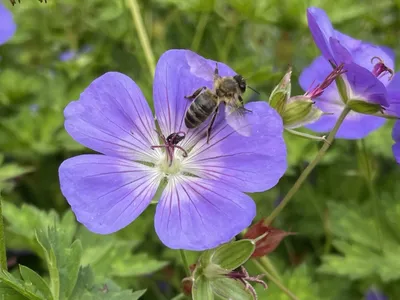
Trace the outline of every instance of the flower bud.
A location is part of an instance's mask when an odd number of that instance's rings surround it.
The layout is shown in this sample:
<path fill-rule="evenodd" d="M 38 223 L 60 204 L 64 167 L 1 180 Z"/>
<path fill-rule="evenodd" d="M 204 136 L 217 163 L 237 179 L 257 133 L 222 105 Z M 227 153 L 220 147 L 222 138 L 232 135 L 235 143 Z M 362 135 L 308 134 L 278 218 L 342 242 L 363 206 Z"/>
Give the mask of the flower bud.
<path fill-rule="evenodd" d="M 379 104 L 378 104 L 367 102 L 364 100 L 360 100 L 350 99 L 347 104 L 349 108 L 354 111 L 359 113 L 368 114 L 372 114 L 380 112 L 382 112 L 382 106 Z"/>
<path fill-rule="evenodd" d="M 261 283 L 266 289 L 267 285 L 261 279 L 262 275 L 254 276 L 250 276 L 243 265 L 251 256 L 255 249 L 256 240 L 244 239 L 238 241 L 234 241 L 220 246 L 215 249 L 204 251 L 200 256 L 192 273 L 191 277 L 186 278 L 182 281 L 189 287 L 192 284 L 191 292 L 194 299 L 214 299 L 214 296 L 218 296 L 224 299 L 248 299 L 251 297 L 257 300 L 257 295 L 255 290 L 249 282 Z"/>
<path fill-rule="evenodd" d="M 319 119 L 324 113 L 315 106 L 313 101 L 307 96 L 296 96 L 291 98 L 290 98 L 285 110 L 282 115 L 284 127 L 288 129 L 294 129 L 313 122 Z"/>
<path fill-rule="evenodd" d="M 291 78 L 292 70 L 290 66 L 287 72 L 282 79 L 279 84 L 275 87 L 270 96 L 269 101 L 270 106 L 274 108 L 281 116 L 283 112 L 284 112 L 286 104 L 291 94 Z"/>

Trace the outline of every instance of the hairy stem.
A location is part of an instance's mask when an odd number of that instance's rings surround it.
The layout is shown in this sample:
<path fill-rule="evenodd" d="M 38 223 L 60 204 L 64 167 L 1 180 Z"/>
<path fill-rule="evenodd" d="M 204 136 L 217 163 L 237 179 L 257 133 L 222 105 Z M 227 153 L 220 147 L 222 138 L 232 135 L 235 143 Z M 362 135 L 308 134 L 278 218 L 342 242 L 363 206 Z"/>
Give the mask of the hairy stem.
<path fill-rule="evenodd" d="M 6 247 L 5 242 L 4 227 L 2 211 L 2 205 L 1 196 L 0 199 L 0 271 L 5 270 L 7 271 L 7 266 Z"/>
<path fill-rule="evenodd" d="M 295 295 L 287 288 L 277 279 L 273 276 L 265 269 L 261 263 L 254 259 L 252 261 L 262 274 L 264 274 L 266 278 L 272 282 L 292 300 L 299 300 L 296 295 Z"/>
<path fill-rule="evenodd" d="M 295 183 L 280 203 L 265 220 L 265 224 L 271 224 L 272 222 L 286 206 L 308 177 L 311 172 L 324 156 L 327 151 L 330 147 L 333 141 L 336 134 L 348 113 L 350 112 L 350 109 L 346 106 L 343 110 L 338 119 L 334 127 L 327 137 L 326 141 L 320 149 L 313 161 L 305 168 Z"/>
<path fill-rule="evenodd" d="M 183 249 L 178 250 L 180 251 L 181 258 L 183 263 L 186 275 L 188 278 L 190 275 L 190 271 L 189 266 L 186 255 Z"/>
<path fill-rule="evenodd" d="M 127 0 L 127 3 L 130 9 L 132 16 L 138 35 L 140 43 L 144 52 L 144 53 L 148 67 L 151 73 L 151 77 L 153 78 L 155 73 L 155 59 L 144 24 L 143 20 L 137 0 Z"/>

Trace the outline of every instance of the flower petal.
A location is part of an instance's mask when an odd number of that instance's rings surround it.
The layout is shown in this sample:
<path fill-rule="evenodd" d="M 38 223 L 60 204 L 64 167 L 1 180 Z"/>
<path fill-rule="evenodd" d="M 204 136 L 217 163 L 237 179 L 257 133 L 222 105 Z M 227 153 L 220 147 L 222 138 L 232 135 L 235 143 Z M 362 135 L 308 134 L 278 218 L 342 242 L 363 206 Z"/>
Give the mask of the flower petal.
<path fill-rule="evenodd" d="M 229 241 L 233 238 L 245 228 L 250 225 L 256 213 L 256 208 L 255 204 L 251 198 L 235 189 L 220 182 L 211 180 L 185 176 L 171 177 L 163 193 L 157 206 L 155 218 L 155 229 L 161 241 L 170 248 L 177 249 L 195 250 L 199 251 L 216 247 L 221 244 Z"/>
<path fill-rule="evenodd" d="M 239 134 L 224 122 L 219 122 L 213 129 L 209 143 L 204 139 L 195 145 L 184 162 L 184 170 L 202 178 L 214 179 L 229 185 L 233 186 L 243 192 L 260 192 L 271 188 L 275 186 L 286 170 L 287 166 L 286 157 L 286 147 L 283 138 L 283 127 L 282 120 L 278 113 L 265 102 L 250 102 L 245 107 L 253 112 L 245 113 L 250 127 L 253 134 L 249 137 L 245 137 Z"/>
<path fill-rule="evenodd" d="M 103 155 L 81 155 L 66 160 L 61 165 L 59 169 L 59 175 L 61 190 L 70 205 L 76 216 L 78 221 L 85 225 L 88 229 L 96 233 L 103 234 L 108 234 L 116 231 L 130 224 L 135 218 L 139 216 L 148 205 L 154 196 L 158 187 L 160 179 L 155 171 L 147 166 L 127 160 Z"/>
<path fill-rule="evenodd" d="M 115 72 L 109 72 L 94 80 L 84 92 L 80 95 L 80 100 L 71 102 L 64 110 L 65 120 L 65 127 L 68 132 L 75 140 L 89 148 L 107 155 L 127 158 L 133 160 L 153 161 L 157 158 L 158 150 L 151 150 L 150 146 L 159 144 L 151 111 L 140 89 L 130 78 L 123 74 Z"/>
<path fill-rule="evenodd" d="M 351 63 L 352 61 L 352 57 L 350 53 L 341 43 L 338 39 L 330 37 L 330 46 L 334 55 L 337 66 L 343 63 Z"/>
<path fill-rule="evenodd" d="M 330 114 L 322 116 L 319 120 L 304 127 L 314 131 L 324 133 L 331 131 L 344 107 L 344 103 L 340 99 L 337 89 L 336 84 L 332 83 L 324 92 L 321 97 L 316 99 L 316 106 L 323 111 Z M 377 117 L 351 112 L 346 118 L 340 128 L 336 136 L 337 138 L 352 139 L 357 139 L 365 137 L 372 131 L 377 129 L 385 123 L 385 119 Z M 350 66 L 349 70 L 346 74 L 350 80 L 350 86 L 359 94 L 365 94 L 368 100 L 372 93 L 374 99 L 378 101 L 383 101 L 384 95 L 384 87 L 373 75 L 363 68 Z M 313 84 L 321 83 L 331 70 L 329 63 L 321 56 L 314 60 L 310 66 L 304 69 L 300 76 L 299 81 L 302 88 L 306 91 Z M 362 73 L 360 79 L 367 77 L 367 82 L 360 82 L 357 78 L 358 73 Z M 377 86 L 370 89 L 364 86 L 365 83 L 372 83 Z"/>
<path fill-rule="evenodd" d="M 347 71 L 345 75 L 351 87 L 351 91 L 352 95 L 349 97 L 352 99 L 362 99 L 368 102 L 385 106 L 389 105 L 387 98 L 387 92 L 386 88 L 382 82 L 374 76 L 371 72 L 364 68 L 354 63 L 346 64 L 344 68 Z"/>
<path fill-rule="evenodd" d="M 400 72 L 399 72 L 394 75 L 394 76 L 387 87 L 388 96 L 388 100 L 390 105 L 388 109 L 386 111 L 387 113 L 395 115 L 400 116 Z"/>
<path fill-rule="evenodd" d="M 330 46 L 329 41 L 330 38 L 333 37 L 335 38 L 335 32 L 331 23 L 325 11 L 319 8 L 313 7 L 307 8 L 307 16 L 309 28 L 314 39 L 315 43 L 320 50 L 323 56 L 328 60 L 334 60 Z"/>
<path fill-rule="evenodd" d="M 16 25 L 14 22 L 12 13 L 2 4 L 0 2 L 0 45 L 3 44 L 11 38 L 15 33 L 16 29 Z"/>
<path fill-rule="evenodd" d="M 184 119 L 186 111 L 192 101 L 184 97 L 192 94 L 199 88 L 204 87 L 213 88 L 213 73 L 217 62 L 206 59 L 189 50 L 168 50 L 160 58 L 157 64 L 153 88 L 154 105 L 157 118 L 161 130 L 166 136 L 174 132 L 183 131 L 188 132 L 184 123 Z M 189 131 L 186 140 L 191 140 L 193 145 L 196 141 L 194 137 L 198 138 L 198 132 L 202 132 L 207 122 L 198 128 Z M 223 63 L 218 62 L 219 75 L 224 76 L 229 76 L 236 73 Z"/>
<path fill-rule="evenodd" d="M 396 121 L 395 125 L 394 125 L 392 133 L 392 137 L 395 142 L 400 142 L 400 121 Z"/>

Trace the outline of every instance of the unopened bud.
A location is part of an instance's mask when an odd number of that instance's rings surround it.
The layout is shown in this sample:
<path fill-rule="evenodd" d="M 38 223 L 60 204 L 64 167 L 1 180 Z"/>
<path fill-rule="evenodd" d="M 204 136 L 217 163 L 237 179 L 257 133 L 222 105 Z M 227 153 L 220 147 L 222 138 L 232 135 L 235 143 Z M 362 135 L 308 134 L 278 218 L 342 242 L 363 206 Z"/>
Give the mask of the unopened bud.
<path fill-rule="evenodd" d="M 291 78 L 292 70 L 290 66 L 287 72 L 282 79 L 279 84 L 275 87 L 270 96 L 269 101 L 270 106 L 274 108 L 281 116 L 283 112 L 284 112 L 286 104 L 291 94 Z"/>
<path fill-rule="evenodd" d="M 307 96 L 295 96 L 290 99 L 282 116 L 284 125 L 285 128 L 290 129 L 294 129 L 313 122 L 319 119 L 324 113 L 315 106 L 313 101 Z"/>

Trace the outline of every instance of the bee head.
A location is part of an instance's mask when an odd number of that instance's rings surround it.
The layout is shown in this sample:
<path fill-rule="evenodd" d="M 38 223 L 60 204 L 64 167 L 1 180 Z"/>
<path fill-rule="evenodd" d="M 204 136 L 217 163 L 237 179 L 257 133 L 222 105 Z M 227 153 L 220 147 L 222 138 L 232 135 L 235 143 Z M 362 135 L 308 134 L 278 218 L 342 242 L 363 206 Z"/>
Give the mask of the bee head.
<path fill-rule="evenodd" d="M 236 75 L 233 77 L 234 79 L 237 83 L 238 84 L 241 91 L 243 94 L 246 90 L 246 82 L 244 78 L 240 75 Z"/>

